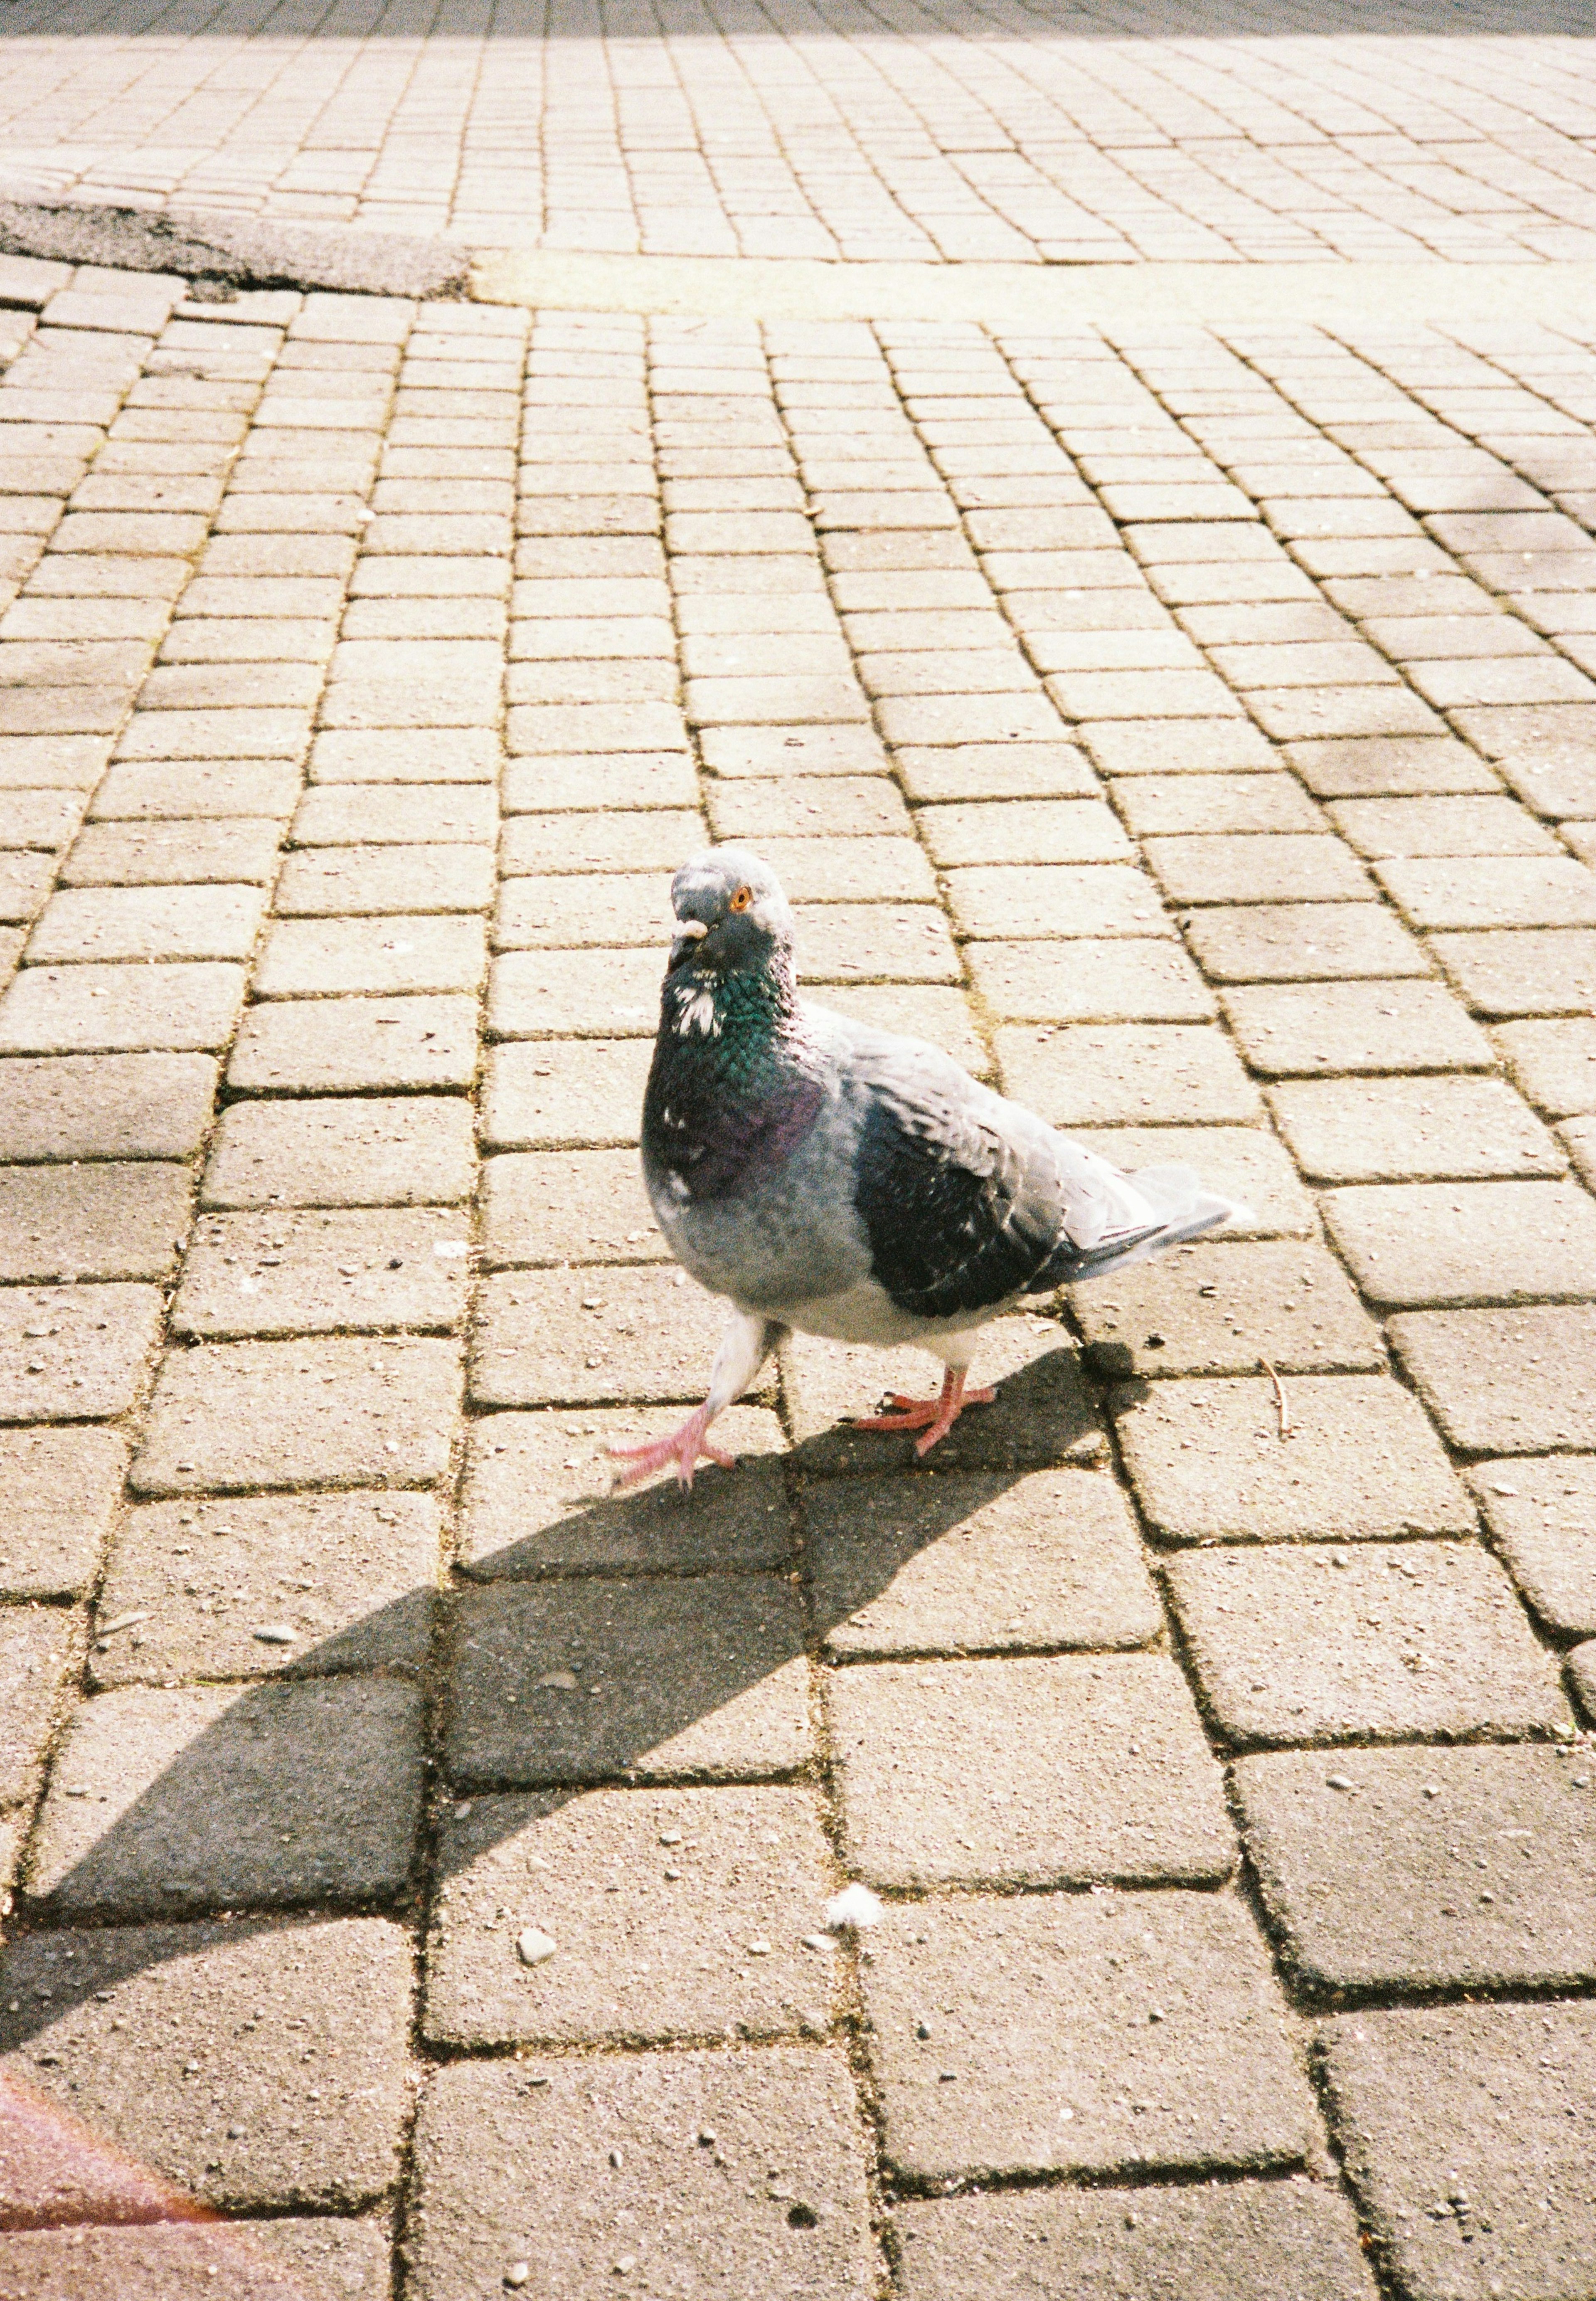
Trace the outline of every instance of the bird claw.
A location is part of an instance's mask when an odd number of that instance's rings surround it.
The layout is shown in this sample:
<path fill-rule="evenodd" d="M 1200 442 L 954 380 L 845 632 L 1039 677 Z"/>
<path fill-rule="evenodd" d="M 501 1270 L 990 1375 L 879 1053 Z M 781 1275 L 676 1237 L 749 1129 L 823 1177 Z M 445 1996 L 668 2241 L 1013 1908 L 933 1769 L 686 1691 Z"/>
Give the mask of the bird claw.
<path fill-rule="evenodd" d="M 889 1403 L 896 1411 L 856 1421 L 854 1427 L 859 1430 L 887 1433 L 923 1432 L 915 1443 L 916 1456 L 923 1458 L 951 1428 L 965 1405 L 991 1402 L 996 1397 L 995 1388 L 965 1389 L 962 1374 L 949 1368 L 939 1400 L 917 1400 L 898 1393 L 889 1393 Z"/>
<path fill-rule="evenodd" d="M 674 1464 L 677 1485 L 687 1491 L 692 1489 L 697 1462 L 705 1458 L 727 1469 L 735 1466 L 737 1456 L 708 1443 L 706 1435 L 710 1418 L 706 1407 L 700 1407 L 675 1431 L 663 1438 L 634 1448 L 610 1446 L 606 1451 L 613 1460 L 631 1466 L 614 1474 L 612 1491 L 619 1491 L 638 1484 L 670 1462 Z"/>

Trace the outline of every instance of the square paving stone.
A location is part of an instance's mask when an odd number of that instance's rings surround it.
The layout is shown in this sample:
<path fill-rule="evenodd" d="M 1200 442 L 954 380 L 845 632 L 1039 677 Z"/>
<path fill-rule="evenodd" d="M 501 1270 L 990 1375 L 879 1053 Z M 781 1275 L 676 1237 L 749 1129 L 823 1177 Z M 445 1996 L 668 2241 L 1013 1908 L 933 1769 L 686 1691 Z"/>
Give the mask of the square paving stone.
<path fill-rule="evenodd" d="M 114 1547 L 95 1619 L 101 1633 L 90 1656 L 91 1677 L 97 1686 L 195 1678 L 225 1679 L 421 1667 L 427 1657 L 441 1545 L 438 1504 L 431 1496 L 402 1492 L 147 1504 L 131 1510 Z"/>
<path fill-rule="evenodd" d="M 1406 1543 L 1341 1551 L 1321 1544 L 1186 1552 L 1167 1564 L 1173 1596 L 1203 1696 L 1220 1730 L 1237 1745 L 1260 1745 L 1546 1732 L 1568 1721 L 1554 1662 L 1538 1644 L 1501 1566 L 1475 1544 Z"/>
<path fill-rule="evenodd" d="M 1403 1307 L 1460 1302 L 1589 1299 L 1596 1291 L 1596 1205 L 1576 1183 L 1496 1182 L 1375 1184 L 1330 1192 L 1322 1201 L 1326 1224 L 1365 1295 L 1375 1303 Z"/>
<path fill-rule="evenodd" d="M 828 1685 L 849 1864 L 875 1885 L 919 1891 L 948 1885 L 1033 1887 L 1111 1882 L 1130 1885 L 1215 1883 L 1230 1873 L 1235 1852 L 1221 1780 L 1183 1678 L 1166 1653 L 1038 1656 L 860 1664 L 835 1673 Z"/>
<path fill-rule="evenodd" d="M 1174 1163 L 1195 1168 L 1207 1187 L 1233 1200 L 1242 1211 L 1227 1225 L 1226 1238 L 1316 1234 L 1318 1225 L 1314 1201 L 1304 1190 L 1277 1138 L 1263 1127 L 1214 1126 L 1072 1130 L 1072 1139 L 1127 1172 Z"/>
<path fill-rule="evenodd" d="M 160 1279 L 168 1273 L 188 1231 L 191 1180 L 188 1168 L 172 1163 L 139 1162 L 0 1167 L 0 1278 L 8 1283 L 63 1279 Z"/>
<path fill-rule="evenodd" d="M 1266 2182 L 1091 2189 L 1059 2188 L 903 2204 L 894 2213 L 903 2290 L 912 2301 L 1096 2301 L 1099 2296 L 1133 2295 L 1141 2301 L 1368 2301 L 1375 2295 L 1353 2213 L 1339 2192 L 1299 2177 Z"/>
<path fill-rule="evenodd" d="M 714 1426 L 715 1443 L 740 1458 L 732 1470 L 701 1462 L 689 1493 L 667 1477 L 636 1489 L 614 1490 L 615 1463 L 606 1449 L 646 1443 L 680 1424 L 680 1409 L 586 1409 L 559 1412 L 495 1414 L 470 1425 L 459 1535 L 459 1564 L 479 1578 L 528 1577 L 574 1569 L 631 1571 L 773 1568 L 789 1563 L 794 1544 L 791 1516 L 777 1460 L 786 1443 L 779 1422 L 769 1409 L 734 1405 Z"/>
<path fill-rule="evenodd" d="M 462 1212 L 440 1209 L 213 1213 L 201 1218 L 171 1309 L 172 1329 L 179 1335 L 226 1336 L 454 1328 L 464 1312 L 470 1280 L 468 1222 Z"/>
<path fill-rule="evenodd" d="M 470 1386 L 474 1403 L 489 1407 L 701 1399 L 727 1316 L 723 1305 L 673 1268 L 610 1268 L 506 1273 L 487 1279 L 480 1289 Z"/>
<path fill-rule="evenodd" d="M 1179 1892 L 954 1899 L 891 1907 L 871 1937 L 863 1975 L 870 2048 L 883 2096 L 888 2163 L 918 2181 L 1032 2171 L 1261 2170 L 1299 2163 L 1316 2143 L 1317 2121 L 1262 1942 L 1240 1906 L 1227 1895 Z"/>
<path fill-rule="evenodd" d="M 1330 1767 L 1322 1753 L 1293 1752 L 1242 1759 L 1234 1769 L 1250 1859 L 1289 1966 L 1311 1986 L 1345 1989 L 1576 1988 L 1596 1975 L 1596 1793 L 1561 1749 L 1483 1747 L 1341 1752 Z"/>
<path fill-rule="evenodd" d="M 1469 1473 L 1495 1544 L 1537 1615 L 1556 1634 L 1580 1636 L 1596 1635 L 1596 1460 L 1576 1456 L 1556 1456 L 1546 1459 L 1481 1462 Z"/>
<path fill-rule="evenodd" d="M 1380 2254 L 1411 2301 L 1449 2301 L 1458 2294 L 1487 2294 L 1492 2284 L 1527 2301 L 1569 2301 L 1586 2288 L 1596 2240 L 1596 2111 L 1588 2078 L 1596 2053 L 1596 2006 L 1582 2004 L 1451 2005 L 1351 2014 L 1326 2025 L 1321 2036 L 1332 2114 L 1349 2173 Z"/>
<path fill-rule="evenodd" d="M 489 1149 L 535 1149 L 572 1145 L 629 1145 L 639 1140 L 644 1090 L 653 1050 L 648 1039 L 566 1039 L 499 1045 L 489 1052 L 483 1098 L 483 1142 Z"/>
<path fill-rule="evenodd" d="M 1107 1445 L 1076 1349 L 1058 1326 L 1039 1316 L 1023 1315 L 1000 1319 L 983 1329 L 972 1380 L 998 1387 L 993 1402 L 967 1409 L 924 1465 L 927 1474 L 949 1470 L 1009 1471 L 1061 1461 L 1091 1461 L 1101 1456 Z M 855 1423 L 875 1413 L 878 1402 L 895 1390 L 915 1396 L 934 1395 L 940 1388 L 941 1365 L 910 1345 L 886 1351 L 794 1335 L 780 1349 L 782 1384 L 799 1468 L 821 1474 L 919 1468 L 912 1435 L 860 1432 Z"/>
<path fill-rule="evenodd" d="M 0 998 L 0 1051 L 41 1054 L 149 1050 L 205 1051 L 223 1047 L 231 1035 L 244 994 L 245 971 L 235 965 L 184 962 L 161 965 L 98 965 L 24 968 Z"/>
<path fill-rule="evenodd" d="M 455 1616 L 447 1760 L 452 1778 L 469 1786 L 535 1786 L 626 1776 L 650 1779 L 782 1773 L 803 1764 L 810 1753 L 807 1674 L 799 1600 L 786 1580 L 760 1576 L 686 1580 L 521 1583 L 505 1581 L 463 1594 Z"/>
<path fill-rule="evenodd" d="M 631 1149 L 504 1153 L 485 1161 L 482 1170 L 483 1259 L 489 1267 L 517 1268 L 568 1264 L 575 1252 L 586 1263 L 640 1263 L 667 1259 L 667 1251 L 645 1192 L 638 1154 Z"/>
<path fill-rule="evenodd" d="M 0 1061 L 0 1157 L 7 1160 L 148 1158 L 182 1159 L 196 1152 L 210 1124 L 218 1069 L 214 1059 L 195 1052 L 24 1058 Z"/>
<path fill-rule="evenodd" d="M 0 1288 L 0 1423 L 109 1418 L 132 1405 L 161 1327 L 163 1303 L 159 1288 L 141 1284 Z"/>
<path fill-rule="evenodd" d="M 272 1001 L 247 1010 L 229 1067 L 228 1083 L 237 1092 L 274 1093 L 337 1093 L 470 1087 L 477 1070 L 477 1005 L 474 1000 L 450 994 Z"/>
<path fill-rule="evenodd" d="M 1142 1558 L 1134 1522 L 1117 1486 L 1105 1475 L 1067 1470 L 1011 1476 L 948 1474 L 928 1478 L 846 1479 L 814 1483 L 803 1494 L 802 1511 L 815 1617 L 831 1653 L 848 1657 L 1069 1647 L 1136 1647 L 1157 1638 L 1164 1618 Z"/>
<path fill-rule="evenodd" d="M 733 2033 L 769 2037 L 830 2026 L 833 1953 L 805 1947 L 831 1887 L 830 1853 L 812 1791 L 776 1786 L 611 1790 L 477 1798 L 445 1820 L 438 1850 L 441 1877 L 427 1959 L 426 2029 L 431 2037 L 463 2046 L 531 2042 L 572 2044 L 606 2038 L 657 2045 Z M 557 1945 L 545 1961 L 529 1969 L 515 1950 L 518 1933 L 533 1925 Z"/>
<path fill-rule="evenodd" d="M 324 1337 L 301 1341 L 211 1343 L 169 1353 L 160 1369 L 145 1438 L 130 1475 L 135 1491 L 155 1495 L 299 1485 L 335 1487 L 435 1483 L 447 1472 L 451 1433 L 461 1405 L 459 1345 L 447 1340 Z"/>
<path fill-rule="evenodd" d="M 422 1799 L 421 1696 L 415 1688 L 389 1678 L 349 1678 L 247 1688 L 215 1686 L 107 1692 L 76 1711 L 54 1768 L 27 1879 L 29 1897 L 58 1912 L 102 1916 L 179 1913 L 214 1908 L 390 1899 L 406 1886 Z"/>
<path fill-rule="evenodd" d="M 209 1209 L 285 1206 L 447 1205 L 470 1198 L 476 1175 L 472 1108 L 463 1097 L 326 1098 L 305 1102 L 248 1101 L 232 1104 L 221 1113 L 201 1192 L 201 1205 Z"/>
<path fill-rule="evenodd" d="M 6 1511 L 0 1522 L 0 1592 L 8 1596 L 54 1597 L 78 1594 L 92 1583 L 124 1478 L 127 1445 L 121 1435 L 88 1427 L 0 1430 L 0 1491 L 5 1495 Z"/>
<path fill-rule="evenodd" d="M 1309 1075 L 1339 1072 L 1382 1074 L 1492 1067 L 1494 1058 L 1488 1042 L 1458 1001 L 1437 983 L 1272 983 L 1234 987 L 1223 992 L 1223 1002 L 1248 1063 L 1266 1076 Z"/>
<path fill-rule="evenodd" d="M 1259 1098 L 1227 1037 L 1211 1025 L 1068 1025 L 1043 1042 L 1032 1032 L 1006 1027 L 995 1034 L 1006 1091 L 1056 1126 L 1125 1124 L 1245 1122 L 1258 1114 Z"/>
<path fill-rule="evenodd" d="M 1517 1021 L 1502 1024 L 1497 1035 L 1514 1080 L 1530 1100 L 1554 1117 L 1596 1113 L 1596 1019 L 1581 1017 L 1558 1021 Z"/>
<path fill-rule="evenodd" d="M 1474 1309 L 1405 1314 L 1391 1320 L 1388 1332 L 1404 1367 L 1451 1445 L 1467 1453 L 1536 1453 L 1562 1449 L 1596 1449 L 1596 1313 L 1585 1307 L 1531 1307 L 1511 1309 Z"/>
<path fill-rule="evenodd" d="M 1294 1377 L 1288 1391 L 1288 1432 L 1283 1439 L 1274 1386 L 1266 1379 L 1168 1383 L 1124 1389 L 1111 1399 L 1122 1446 L 1141 1508 L 1157 1533 L 1172 1543 L 1366 1540 L 1402 1534 L 1471 1533 L 1475 1513 L 1417 1402 L 1392 1380 L 1352 1376 Z"/>
<path fill-rule="evenodd" d="M 1380 1337 L 1333 1259 L 1315 1244 L 1283 1242 L 1225 1243 L 1185 1246 L 1150 1263 L 1125 1268 L 1071 1290 L 1072 1302 L 1094 1370 L 1111 1378 L 1190 1373 L 1249 1374 L 1267 1360 L 1282 1371 L 1308 1372 L 1375 1368 L 1384 1361 Z"/>
<path fill-rule="evenodd" d="M 68 1678 L 76 1674 L 81 1642 L 81 1619 L 56 1609 L 33 1605 L 0 1611 L 0 1804 L 22 1799 L 32 1790 Z"/>
<path fill-rule="evenodd" d="M 352 2208 L 380 2197 L 398 2177 L 401 2135 L 410 2100 L 406 2047 L 411 1992 L 411 1941 L 402 1929 L 379 1918 L 168 1926 L 44 1932 L 11 1944 L 0 1966 L 0 2043 L 9 2071 L 93 2126 L 98 2134 L 215 2206 Z"/>
<path fill-rule="evenodd" d="M 966 946 L 965 957 L 976 991 L 996 1017 L 1007 1022 L 1182 1022 L 1208 1020 L 1216 1011 L 1215 999 L 1179 946 L 1165 940 L 973 943 Z"/>
<path fill-rule="evenodd" d="M 461 2063 L 437 2071 L 423 2099 L 416 2141 L 420 2189 L 409 2255 L 416 2301 L 480 2301 L 516 2263 L 528 2263 L 530 2291 L 591 2301 L 618 2290 L 680 2288 L 699 2301 L 866 2301 L 878 2278 L 852 2078 L 841 2054 L 788 2046 L 771 2050 Z"/>
<path fill-rule="evenodd" d="M 1494 1077 L 1435 1077 L 1289 1082 L 1270 1088 L 1268 1100 L 1276 1122 L 1306 1174 L 1318 1183 L 1354 1183 L 1515 1176 L 1559 1176 L 1566 1168 L 1559 1144 L 1507 1083 Z"/>
<path fill-rule="evenodd" d="M 1282 903 L 1205 908 L 1194 912 L 1186 927 L 1191 948 L 1207 974 L 1219 982 L 1319 981 L 1423 975 L 1429 972 L 1422 948 L 1389 910 L 1376 904 Z"/>
<path fill-rule="evenodd" d="M 1429 947 L 1475 1012 L 1489 1017 L 1596 1012 L 1596 931 L 1576 928 L 1434 935 Z"/>

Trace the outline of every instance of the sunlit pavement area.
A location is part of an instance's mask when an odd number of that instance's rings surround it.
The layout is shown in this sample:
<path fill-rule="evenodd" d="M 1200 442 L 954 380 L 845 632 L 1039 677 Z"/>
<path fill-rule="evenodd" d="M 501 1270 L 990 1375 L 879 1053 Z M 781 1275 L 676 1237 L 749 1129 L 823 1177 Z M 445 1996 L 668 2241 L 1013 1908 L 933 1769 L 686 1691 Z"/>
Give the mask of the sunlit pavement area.
<path fill-rule="evenodd" d="M 485 255 L 465 297 L 337 295 L 0 256 L 0 1828 L 15 1887 L 0 1964 L 0 2074 L 225 2223 L 108 2227 L 0 2148 L 2 2301 L 463 2301 L 636 2293 L 703 2301 L 1586 2301 L 1596 2244 L 1596 72 L 1576 11 L 926 10 L 760 11 L 7 9 L 3 194 L 456 238 Z M 713 839 L 755 843 L 786 883 L 815 997 L 926 1039 L 1123 1164 L 1187 1160 L 1252 1210 L 1241 1229 L 994 1326 L 975 1371 L 999 1387 L 928 1460 L 849 1424 L 930 1363 L 797 1341 L 723 1427 L 740 1468 L 612 1496 L 604 1449 L 663 1432 L 702 1395 L 721 1312 L 666 1261 L 637 1176 L 636 1138 L 676 863 Z M 826 1903 L 856 1879 L 885 1904 L 868 1929 L 828 1929 Z M 875 262 L 920 267 L 858 316 Z"/>

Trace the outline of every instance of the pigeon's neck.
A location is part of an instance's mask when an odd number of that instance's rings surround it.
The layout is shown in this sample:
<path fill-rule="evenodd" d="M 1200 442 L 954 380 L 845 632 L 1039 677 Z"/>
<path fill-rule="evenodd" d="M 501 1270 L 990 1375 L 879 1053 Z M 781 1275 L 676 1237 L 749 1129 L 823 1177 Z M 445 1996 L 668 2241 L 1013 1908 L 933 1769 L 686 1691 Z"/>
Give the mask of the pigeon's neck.
<path fill-rule="evenodd" d="M 684 968 L 667 978 L 644 1112 L 643 1146 L 646 1167 L 680 1203 L 731 1196 L 779 1167 L 812 1124 L 824 1096 L 798 1000 L 790 960 L 784 956 L 760 968 L 727 972 Z"/>
<path fill-rule="evenodd" d="M 781 1065 L 802 1030 L 791 961 L 783 955 L 766 966 L 728 972 L 689 967 L 668 978 L 663 997 L 659 1046 L 679 1075 L 697 1074 L 724 1087 L 756 1092 Z"/>

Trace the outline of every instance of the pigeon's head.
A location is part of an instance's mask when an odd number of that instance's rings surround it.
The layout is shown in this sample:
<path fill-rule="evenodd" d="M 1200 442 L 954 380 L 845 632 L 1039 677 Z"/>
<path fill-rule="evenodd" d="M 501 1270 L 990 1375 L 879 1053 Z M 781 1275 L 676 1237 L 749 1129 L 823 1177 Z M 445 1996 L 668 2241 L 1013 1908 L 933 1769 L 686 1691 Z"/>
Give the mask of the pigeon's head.
<path fill-rule="evenodd" d="M 726 973 L 778 963 L 791 953 L 793 917 L 778 880 L 770 866 L 746 847 L 724 846 L 709 849 L 682 865 L 673 878 L 672 891 L 674 928 L 668 971 L 689 963 Z"/>

